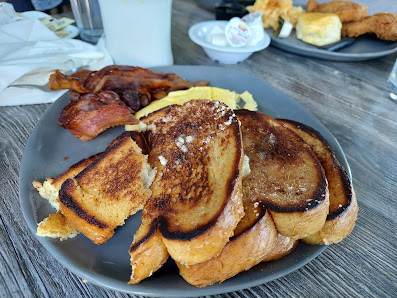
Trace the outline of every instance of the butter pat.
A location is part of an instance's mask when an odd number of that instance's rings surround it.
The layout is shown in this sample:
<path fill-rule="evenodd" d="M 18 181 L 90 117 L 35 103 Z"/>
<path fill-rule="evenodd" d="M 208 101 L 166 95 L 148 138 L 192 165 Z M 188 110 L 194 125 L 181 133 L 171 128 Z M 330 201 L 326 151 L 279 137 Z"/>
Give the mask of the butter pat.
<path fill-rule="evenodd" d="M 293 26 L 290 22 L 284 21 L 284 23 L 281 29 L 278 37 L 281 38 L 286 38 L 291 34 L 293 27 Z"/>
<path fill-rule="evenodd" d="M 226 46 L 229 44 L 228 43 L 225 36 L 225 26 L 219 25 L 215 25 L 210 31 L 206 37 L 206 41 L 211 44 L 219 46 Z"/>
<path fill-rule="evenodd" d="M 50 16 L 39 20 L 43 23 L 43 24 L 47 26 L 48 28 L 54 32 L 64 29 L 70 25 L 75 22 L 74 20 L 69 18 L 63 17 L 60 19 L 56 19 Z"/>
<path fill-rule="evenodd" d="M 274 30 L 273 35 L 278 38 L 286 38 L 291 34 L 293 27 L 293 26 L 290 22 L 286 21 L 280 16 L 279 15 L 278 25 L 276 29 Z"/>
<path fill-rule="evenodd" d="M 63 38 L 69 35 L 70 33 L 67 29 L 68 26 L 75 22 L 74 20 L 69 18 L 63 17 L 60 19 L 56 19 L 51 16 L 47 17 L 39 20 L 45 25 L 58 36 L 58 37 Z"/>
<path fill-rule="evenodd" d="M 297 38 L 307 43 L 318 46 L 321 46 L 339 41 L 341 37 L 341 32 L 342 24 L 338 16 L 334 14 L 324 13 L 305 13 L 301 15 L 300 14 L 296 28 Z"/>
<path fill-rule="evenodd" d="M 224 33 L 220 34 L 213 34 L 207 37 L 207 42 L 208 42 L 214 45 L 219 46 L 227 46 L 228 44 L 228 43 L 225 37 Z"/>

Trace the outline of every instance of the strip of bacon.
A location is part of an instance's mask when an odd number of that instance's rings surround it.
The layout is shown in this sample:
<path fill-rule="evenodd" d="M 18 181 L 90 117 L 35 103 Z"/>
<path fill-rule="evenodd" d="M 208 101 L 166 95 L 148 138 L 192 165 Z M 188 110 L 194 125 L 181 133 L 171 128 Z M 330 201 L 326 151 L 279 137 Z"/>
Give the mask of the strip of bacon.
<path fill-rule="evenodd" d="M 67 129 L 73 134 L 84 141 L 90 140 L 105 130 L 111 127 L 138 123 L 133 114 L 150 103 L 151 101 L 163 98 L 171 91 L 187 89 L 194 86 L 205 86 L 210 83 L 206 81 L 190 82 L 181 78 L 175 74 L 152 71 L 145 68 L 121 65 L 111 65 L 97 71 L 81 69 L 70 75 L 63 74 L 58 70 L 50 76 L 49 84 L 50 90 L 71 89 L 71 101 L 62 111 L 59 118 L 59 125 Z"/>
<path fill-rule="evenodd" d="M 202 81 L 190 82 L 181 78 L 175 74 L 152 71 L 148 69 L 133 66 L 115 65 L 110 65 L 98 71 L 92 71 L 81 69 L 70 75 L 65 75 L 58 71 L 51 75 L 49 83 L 51 90 L 68 89 L 74 90 L 80 93 L 97 93 L 103 90 L 111 90 L 115 92 L 125 90 L 135 90 L 154 91 L 150 93 L 156 93 L 161 90 L 168 91 L 187 89 L 194 86 L 204 86 L 208 85 L 209 81 Z"/>
<path fill-rule="evenodd" d="M 107 129 L 111 127 L 138 123 L 138 121 L 133 115 L 131 109 L 126 106 L 121 100 L 109 103 L 102 101 L 98 98 L 91 96 L 84 99 L 71 101 L 62 111 L 59 118 L 59 125 L 69 130 L 74 135 L 83 141 L 88 141 L 94 138 Z"/>
<path fill-rule="evenodd" d="M 55 73 L 50 75 L 49 82 L 49 86 L 51 90 L 55 90 L 68 89 L 76 91 L 80 93 L 89 93 L 88 89 L 84 88 L 83 83 L 85 80 L 87 75 L 89 75 L 93 72 L 81 69 L 74 73 L 70 75 L 66 75 L 62 73 L 58 70 L 55 71 Z"/>

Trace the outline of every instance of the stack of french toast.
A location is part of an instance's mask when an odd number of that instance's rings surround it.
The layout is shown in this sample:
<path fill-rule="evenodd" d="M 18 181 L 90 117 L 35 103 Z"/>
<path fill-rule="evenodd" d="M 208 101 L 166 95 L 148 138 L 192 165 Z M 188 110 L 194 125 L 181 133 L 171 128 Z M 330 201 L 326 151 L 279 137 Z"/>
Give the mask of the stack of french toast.
<path fill-rule="evenodd" d="M 312 244 L 332 244 L 340 241 L 352 231 L 357 217 L 358 207 L 350 179 L 327 143 L 317 131 L 300 123 L 287 120 L 277 120 L 259 112 L 244 110 L 233 110 L 221 102 L 210 100 L 193 100 L 181 105 L 173 105 L 154 112 L 140 119 L 139 131 L 126 131 L 112 142 L 105 151 L 81 161 L 55 178 L 47 178 L 43 183 L 34 181 L 33 185 L 58 211 L 39 223 L 37 235 L 65 239 L 82 233 L 96 244 L 104 244 L 130 216 L 142 209 L 141 224 L 133 237 L 129 251 L 132 270 L 129 283 L 136 284 L 152 275 L 171 257 L 177 265 L 181 276 L 190 284 L 201 287 L 223 281 L 262 262 L 279 259 L 292 251 L 300 241 Z"/>

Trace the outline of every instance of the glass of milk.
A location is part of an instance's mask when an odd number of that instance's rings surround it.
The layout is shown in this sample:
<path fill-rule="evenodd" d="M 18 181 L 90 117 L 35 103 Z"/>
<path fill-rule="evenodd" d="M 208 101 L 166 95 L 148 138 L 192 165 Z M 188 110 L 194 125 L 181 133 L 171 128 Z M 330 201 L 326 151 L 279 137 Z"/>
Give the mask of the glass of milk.
<path fill-rule="evenodd" d="M 105 40 L 106 48 L 113 59 L 115 64 L 119 64 L 146 67 L 172 65 L 173 59 L 171 45 L 171 22 L 172 0 L 99 0 L 105 36 Z"/>

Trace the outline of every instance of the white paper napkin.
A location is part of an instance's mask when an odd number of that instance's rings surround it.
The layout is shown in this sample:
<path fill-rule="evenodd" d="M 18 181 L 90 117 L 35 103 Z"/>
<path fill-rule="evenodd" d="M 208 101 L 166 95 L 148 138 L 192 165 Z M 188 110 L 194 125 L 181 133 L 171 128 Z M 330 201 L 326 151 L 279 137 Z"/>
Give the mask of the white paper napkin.
<path fill-rule="evenodd" d="M 12 5 L 7 3 L 0 3 L 0 25 L 8 24 L 18 20 L 24 19 L 23 18 L 17 15 Z"/>
<path fill-rule="evenodd" d="M 47 85 L 50 74 L 59 69 L 63 72 L 71 72 L 82 67 L 93 70 L 97 70 L 107 65 L 114 64 L 111 58 L 104 48 L 102 40 L 95 46 L 80 40 L 68 39 L 61 39 L 38 20 L 25 20 L 18 17 L 11 4 L 0 3 L 0 106 L 46 103 L 54 101 L 67 91 L 63 90 L 59 91 L 50 91 Z"/>

